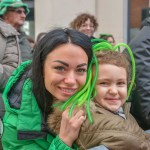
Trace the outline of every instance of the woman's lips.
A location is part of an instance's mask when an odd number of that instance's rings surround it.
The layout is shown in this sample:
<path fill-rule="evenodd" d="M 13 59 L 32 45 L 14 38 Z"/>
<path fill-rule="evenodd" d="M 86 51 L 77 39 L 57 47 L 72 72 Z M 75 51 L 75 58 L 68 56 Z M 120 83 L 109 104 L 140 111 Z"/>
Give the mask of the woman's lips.
<path fill-rule="evenodd" d="M 76 90 L 76 88 L 60 88 L 60 90 L 61 90 L 63 94 L 68 95 L 69 95 L 69 96 L 74 94 Z"/>

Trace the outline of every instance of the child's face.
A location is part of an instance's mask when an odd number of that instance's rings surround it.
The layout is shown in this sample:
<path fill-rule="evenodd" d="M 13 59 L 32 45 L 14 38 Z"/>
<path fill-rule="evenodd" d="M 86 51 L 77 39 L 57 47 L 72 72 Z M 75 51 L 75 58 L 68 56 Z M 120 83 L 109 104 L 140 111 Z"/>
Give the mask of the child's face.
<path fill-rule="evenodd" d="M 125 100 L 127 96 L 127 73 L 125 69 L 126 68 L 115 66 L 117 65 L 105 64 L 100 64 L 99 67 L 99 74 L 97 82 L 96 87 L 97 94 L 95 100 L 104 108 L 112 112 L 117 112 L 120 107 L 125 103 Z"/>

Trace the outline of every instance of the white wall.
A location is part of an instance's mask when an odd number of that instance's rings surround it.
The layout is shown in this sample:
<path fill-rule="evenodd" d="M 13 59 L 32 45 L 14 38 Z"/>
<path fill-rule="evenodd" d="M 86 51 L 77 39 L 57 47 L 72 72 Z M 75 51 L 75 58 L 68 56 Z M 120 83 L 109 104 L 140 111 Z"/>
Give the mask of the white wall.
<path fill-rule="evenodd" d="M 94 15 L 98 19 L 99 25 L 98 31 L 94 34 L 98 37 L 99 33 L 108 33 L 113 34 L 117 42 L 123 42 L 124 40 L 124 35 L 123 37 L 124 31 L 124 11 L 123 0 L 36 0 L 35 3 L 35 31 L 36 35 L 41 32 L 50 30 L 51 28 L 56 27 L 67 27 L 69 24 L 79 13 L 84 12 L 88 12 Z"/>
<path fill-rule="evenodd" d="M 88 12 L 94 15 L 95 15 L 95 0 L 36 0 L 35 3 L 35 15 L 36 13 L 35 20 L 35 31 L 36 35 L 40 32 L 49 30 L 50 29 L 53 27 L 67 27 L 69 24 L 79 13 L 84 12 Z"/>
<path fill-rule="evenodd" d="M 98 29 L 98 33 L 108 33 L 113 34 L 117 42 L 123 42 L 123 0 L 97 0 L 97 17 L 99 21 L 99 25 L 100 24 Z"/>

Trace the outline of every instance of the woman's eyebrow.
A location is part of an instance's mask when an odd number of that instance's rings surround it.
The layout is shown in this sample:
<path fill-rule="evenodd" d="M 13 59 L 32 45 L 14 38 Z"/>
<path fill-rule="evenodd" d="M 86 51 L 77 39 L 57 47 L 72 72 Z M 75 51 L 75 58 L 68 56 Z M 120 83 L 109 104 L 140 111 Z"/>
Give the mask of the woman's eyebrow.
<path fill-rule="evenodd" d="M 58 62 L 68 67 L 70 65 L 60 60 L 56 60 L 52 62 Z"/>
<path fill-rule="evenodd" d="M 85 63 L 84 63 L 76 66 L 78 67 L 76 68 L 86 66 L 88 65 Z"/>
<path fill-rule="evenodd" d="M 56 60 L 52 62 L 58 62 L 68 67 L 69 67 L 69 63 L 68 65 L 67 63 L 60 60 Z M 77 65 L 77 68 L 84 66 L 88 66 L 87 65 L 86 63 L 82 63 L 82 64 Z"/>

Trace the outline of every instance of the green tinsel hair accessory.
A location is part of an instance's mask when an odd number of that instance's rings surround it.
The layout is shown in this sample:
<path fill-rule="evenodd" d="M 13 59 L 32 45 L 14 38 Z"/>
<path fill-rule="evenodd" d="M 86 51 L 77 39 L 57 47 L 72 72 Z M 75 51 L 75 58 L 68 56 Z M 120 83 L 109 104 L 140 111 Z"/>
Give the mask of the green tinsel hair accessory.
<path fill-rule="evenodd" d="M 92 41 L 90 42 L 94 43 L 107 42 L 106 40 L 99 38 L 94 38 L 90 40 Z"/>
<path fill-rule="evenodd" d="M 109 34 L 106 33 L 102 34 L 98 34 L 101 36 L 112 36 L 112 34 Z"/>

